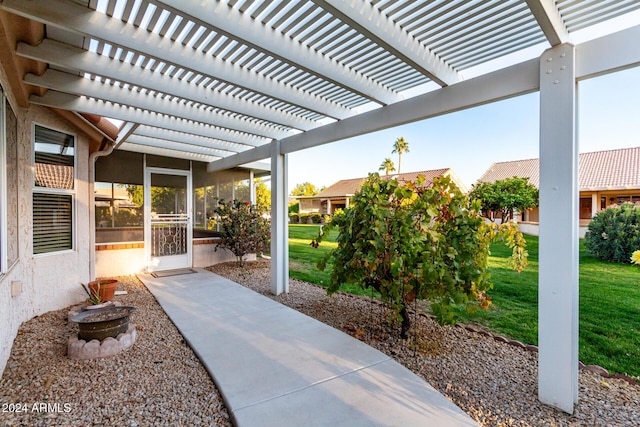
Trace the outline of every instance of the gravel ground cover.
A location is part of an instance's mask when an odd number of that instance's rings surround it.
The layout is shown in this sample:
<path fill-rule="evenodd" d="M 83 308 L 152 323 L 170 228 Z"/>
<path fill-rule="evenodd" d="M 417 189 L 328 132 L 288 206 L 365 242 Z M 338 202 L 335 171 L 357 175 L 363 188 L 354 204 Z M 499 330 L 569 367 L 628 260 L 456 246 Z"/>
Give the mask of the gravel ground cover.
<path fill-rule="evenodd" d="M 0 404 L 8 406 L 0 415 L 0 425 L 5 426 L 197 426 L 204 425 L 231 426 L 229 416 L 214 383 L 174 326 L 146 288 L 135 277 L 120 277 L 120 289 L 129 291 L 127 295 L 116 298 L 124 304 L 138 307 L 131 320 L 138 326 L 138 337 L 132 348 L 111 358 L 75 362 L 66 357 L 66 340 L 78 327 L 67 323 L 67 309 L 47 313 L 23 324 L 14 343 L 9 361 L 0 382 Z M 484 426 L 640 426 L 640 387 L 618 379 L 606 378 L 584 370 L 580 371 L 580 401 L 572 417 L 543 405 L 537 401 L 537 375 L 536 354 L 461 328 L 439 326 L 428 317 L 414 316 L 417 339 L 404 342 L 397 337 L 398 329 L 381 320 L 384 308 L 363 298 L 342 294 L 327 297 L 324 289 L 305 282 L 291 280 L 290 294 L 275 297 L 269 293 L 269 262 L 259 261 L 239 268 L 233 263 L 214 265 L 210 270 L 350 334 L 389 355 L 425 379 Z M 15 412 L 18 403 L 23 412 Z"/>
<path fill-rule="evenodd" d="M 360 339 L 390 356 L 426 380 L 483 426 L 640 426 L 640 387 L 619 379 L 602 377 L 595 373 L 580 369 L 579 386 L 579 403 L 571 416 L 541 404 L 537 398 L 537 354 L 496 340 L 490 337 L 458 327 L 440 326 L 429 317 L 416 315 L 414 323 L 417 339 L 399 340 L 398 327 L 393 327 L 383 320 L 384 308 L 378 304 L 372 304 L 368 299 L 344 294 L 328 297 L 324 288 L 294 279 L 290 280 L 290 292 L 276 297 L 269 292 L 269 262 L 258 261 L 239 268 L 233 263 L 219 264 L 208 269 Z"/>
<path fill-rule="evenodd" d="M 49 312 L 24 323 L 20 328 L 0 383 L 0 426 L 231 426 L 229 415 L 211 378 L 149 291 L 134 277 L 119 277 L 119 290 L 125 290 L 129 293 L 115 298 L 124 304 L 137 307 L 130 320 L 137 326 L 137 340 L 131 348 L 110 358 L 87 360 L 70 360 L 66 356 L 68 338 L 77 331 L 77 325 L 67 322 L 68 309 Z"/>

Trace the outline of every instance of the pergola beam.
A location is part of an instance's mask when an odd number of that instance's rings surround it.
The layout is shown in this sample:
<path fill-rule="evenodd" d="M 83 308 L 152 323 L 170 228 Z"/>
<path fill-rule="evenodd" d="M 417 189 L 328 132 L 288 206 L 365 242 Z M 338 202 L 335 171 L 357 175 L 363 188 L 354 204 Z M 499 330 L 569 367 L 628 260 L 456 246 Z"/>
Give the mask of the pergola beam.
<path fill-rule="evenodd" d="M 599 38 L 580 44 L 576 46 L 576 76 L 578 80 L 581 80 L 598 76 L 604 74 L 629 68 L 640 66 L 640 45 L 637 40 L 640 40 L 640 24 L 633 27 Z"/>
<path fill-rule="evenodd" d="M 264 76 L 210 55 L 206 55 L 171 39 L 140 28 L 98 12 L 90 11 L 86 7 L 62 0 L 33 0 L 26 2 L 18 0 L 3 0 L 2 8 L 18 15 L 104 41 L 147 56 L 241 87 L 334 118 L 344 118 L 354 114 L 352 110 L 312 94 L 278 82 Z"/>
<path fill-rule="evenodd" d="M 288 153 L 400 125 L 425 119 L 532 92 L 539 89 L 539 59 L 534 59 L 421 95 L 347 119 L 283 139 L 283 152 Z M 584 43 L 576 46 L 576 80 L 584 79 L 640 65 L 640 45 L 634 41 L 640 39 L 640 25 Z M 241 164 L 231 156 L 209 165 L 210 170 L 222 170 L 218 164 L 233 167 Z M 250 150 L 243 153 L 243 159 L 250 161 L 262 160 L 269 156 L 262 151 Z"/>
<path fill-rule="evenodd" d="M 168 99 L 153 94 L 122 87 L 116 85 L 112 85 L 54 70 L 49 69 L 41 76 L 27 74 L 24 79 L 25 83 L 69 94 L 89 97 L 180 118 L 191 121 L 209 124 L 267 138 L 280 138 L 291 135 L 290 133 L 276 128 L 257 123 L 253 123 L 248 120 L 231 116 L 226 114 L 193 105 L 187 107 L 184 100 Z"/>
<path fill-rule="evenodd" d="M 141 153 L 145 154 L 149 154 L 182 159 L 200 161 L 204 162 L 211 161 L 212 156 L 204 155 L 169 149 L 157 147 L 152 147 L 137 145 L 138 144 L 123 143 L 121 147 L 122 150 Z"/>
<path fill-rule="evenodd" d="M 202 137 L 195 135 L 144 125 L 138 127 L 133 134 L 141 136 L 179 143 L 192 145 L 199 147 L 212 148 L 220 150 L 224 152 L 223 157 L 231 155 L 245 150 L 247 146 L 215 139 Z"/>
<path fill-rule="evenodd" d="M 140 135 L 134 134 L 125 140 L 129 144 L 134 144 L 143 146 L 163 148 L 186 152 L 189 153 L 206 155 L 212 157 L 221 158 L 229 154 L 217 149 L 193 145 L 158 139 Z"/>
<path fill-rule="evenodd" d="M 17 55 L 22 57 L 47 63 L 51 65 L 69 70 L 96 75 L 120 82 L 151 90 L 233 112 L 302 130 L 309 130 L 319 125 L 314 121 L 266 106 L 262 106 L 250 101 L 246 101 L 220 91 L 216 91 L 182 80 L 174 78 L 167 74 L 156 73 L 150 70 L 131 66 L 130 64 L 59 42 L 53 40 L 46 39 L 35 47 L 25 43 L 18 43 Z"/>
<path fill-rule="evenodd" d="M 207 166 L 207 172 L 213 172 L 220 171 L 237 167 L 241 165 L 258 161 L 270 158 L 271 154 L 271 144 L 266 144 L 261 146 L 238 153 L 210 163 Z"/>
<path fill-rule="evenodd" d="M 539 60 L 535 59 L 523 63 L 431 92 L 411 98 L 402 102 L 380 108 L 300 134 L 282 140 L 282 153 L 289 153 L 356 136 L 465 109 L 500 100 L 536 91 L 539 87 Z M 267 158 L 268 154 L 263 150 L 252 149 L 242 153 L 242 159 L 235 155 L 212 163 L 209 167 L 210 171 L 236 166 L 245 161 L 254 161 Z"/>
<path fill-rule="evenodd" d="M 166 1 L 148 0 L 160 7 L 188 17 L 188 19 L 222 33 L 232 39 L 240 38 L 242 42 L 256 49 L 308 72 L 349 90 L 377 103 L 388 104 L 402 100 L 402 96 L 377 82 L 354 70 L 334 61 L 277 31 L 251 18 L 248 14 L 244 14 L 222 2 L 218 2 L 217 6 L 212 11 L 211 3 L 203 2 L 199 0 L 182 0 L 171 5 Z"/>
<path fill-rule="evenodd" d="M 186 120 L 135 108 L 98 100 L 49 90 L 44 96 L 30 96 L 30 102 L 34 104 L 74 111 L 89 113 L 124 121 L 130 121 L 145 125 L 167 129 L 235 143 L 245 146 L 254 147 L 270 142 L 269 139 L 258 137 L 205 124 Z"/>
<path fill-rule="evenodd" d="M 541 29 L 552 47 L 569 41 L 570 37 L 569 33 L 559 12 L 553 0 L 526 0 L 527 5 L 536 19 Z"/>
<path fill-rule="evenodd" d="M 421 43 L 410 35 L 393 21 L 372 5 L 370 1 L 360 0 L 312 0 L 316 5 L 328 11 L 333 15 L 357 30 L 397 57 L 441 86 L 446 86 L 460 82 L 462 78 L 454 69 L 443 61 Z"/>

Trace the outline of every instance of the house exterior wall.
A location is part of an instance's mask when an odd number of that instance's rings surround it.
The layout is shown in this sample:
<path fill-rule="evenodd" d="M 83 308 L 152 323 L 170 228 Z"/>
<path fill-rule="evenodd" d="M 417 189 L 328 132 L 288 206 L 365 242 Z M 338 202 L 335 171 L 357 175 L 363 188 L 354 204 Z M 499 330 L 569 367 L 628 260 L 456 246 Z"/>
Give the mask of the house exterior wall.
<path fill-rule="evenodd" d="M 144 242 L 132 242 L 126 243 L 96 244 L 96 264 L 95 273 L 96 277 L 107 277 L 136 274 L 144 272 L 146 263 L 145 259 Z M 236 261 L 236 257 L 228 250 L 220 248 L 216 249 L 216 244 L 214 239 L 202 238 L 204 239 L 194 239 L 192 247 L 192 266 L 195 268 L 200 268 L 224 262 Z M 255 253 L 247 256 L 246 260 L 256 260 Z"/>
<path fill-rule="evenodd" d="M 0 67 L 0 81 L 10 102 L 17 119 L 18 135 L 18 173 L 17 182 L 9 184 L 18 186 L 18 209 L 19 215 L 17 240 L 19 249 L 18 260 L 0 279 L 0 374 L 4 369 L 15 337 L 19 327 L 23 322 L 48 311 L 60 309 L 83 300 L 83 293 L 79 284 L 90 280 L 90 252 L 89 248 L 90 234 L 89 206 L 88 199 L 90 190 L 88 173 L 89 143 L 87 136 L 70 124 L 47 109 L 32 105 L 29 109 L 18 108 L 9 86 L 4 71 Z M 76 155 L 75 206 L 73 231 L 74 250 L 43 255 L 33 255 L 32 233 L 33 137 L 34 123 L 67 133 L 75 135 Z"/>
<path fill-rule="evenodd" d="M 624 189 L 620 190 L 592 191 L 580 191 L 580 202 L 579 237 L 584 238 L 592 217 L 597 213 L 607 208 L 617 206 L 620 201 L 627 201 L 639 203 L 640 199 L 640 189 Z M 538 236 L 538 230 L 539 214 L 538 207 L 528 211 L 524 221 L 519 221 L 519 228 L 522 233 Z"/>

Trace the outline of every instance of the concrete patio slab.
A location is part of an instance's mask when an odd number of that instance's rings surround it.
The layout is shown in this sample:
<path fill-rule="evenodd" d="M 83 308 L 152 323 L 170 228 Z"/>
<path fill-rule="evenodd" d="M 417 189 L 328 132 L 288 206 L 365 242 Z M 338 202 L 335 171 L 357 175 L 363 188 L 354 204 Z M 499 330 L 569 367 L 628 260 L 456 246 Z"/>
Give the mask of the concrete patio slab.
<path fill-rule="evenodd" d="M 473 426 L 474 421 L 427 383 L 386 355 L 352 337 L 231 281 L 204 270 L 194 274 L 155 278 L 146 273 L 138 276 L 153 294 L 198 356 L 216 383 L 237 426 L 375 426 L 414 426 L 423 425 L 446 426 Z"/>

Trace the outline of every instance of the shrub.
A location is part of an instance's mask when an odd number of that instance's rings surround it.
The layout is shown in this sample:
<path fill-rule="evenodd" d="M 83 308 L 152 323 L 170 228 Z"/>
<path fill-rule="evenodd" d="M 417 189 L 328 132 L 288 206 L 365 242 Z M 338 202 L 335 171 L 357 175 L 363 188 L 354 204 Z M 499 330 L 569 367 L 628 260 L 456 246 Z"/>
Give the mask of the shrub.
<path fill-rule="evenodd" d="M 401 322 L 401 337 L 406 338 L 411 323 L 406 307 L 417 299 L 430 300 L 432 309 L 440 323 L 455 323 L 452 304 L 467 303 L 467 309 L 488 308 L 491 299 L 485 293 L 491 286 L 487 269 L 490 243 L 500 237 L 514 250 L 509 264 L 520 271 L 526 264 L 525 240 L 514 223 L 498 224 L 485 222 L 479 212 L 480 203 L 476 202 L 471 206 L 468 199 L 448 177 L 435 179 L 432 186 L 425 186 L 423 176 L 416 182 L 400 183 L 396 180 L 381 179 L 378 174 L 371 174 L 352 200 L 350 207 L 341 214 L 336 214 L 311 244 L 315 248 L 332 227 L 338 227 L 337 247 L 317 266 L 322 270 L 331 258 L 334 262 L 328 289 L 329 294 L 336 292 L 343 283 L 354 283 L 365 289 L 372 288 L 378 291 L 392 316 L 391 320 Z"/>
<path fill-rule="evenodd" d="M 585 246 L 589 254 L 597 259 L 629 264 L 632 253 L 640 247 L 640 207 L 630 203 L 626 203 L 618 207 L 609 208 L 596 214 L 589 225 L 585 238 Z"/>
<path fill-rule="evenodd" d="M 270 242 L 270 226 L 269 221 L 264 218 L 260 209 L 248 202 L 236 200 L 227 203 L 223 200 L 219 200 L 215 213 L 219 215 L 219 219 L 221 238 L 221 242 L 216 246 L 216 250 L 220 247 L 228 249 L 236 256 L 239 264 L 242 265 L 246 254 L 254 253 L 258 254 L 268 250 Z"/>
<path fill-rule="evenodd" d="M 313 213 L 311 216 L 312 223 L 315 224 L 320 224 L 322 221 L 322 215 L 318 213 Z"/>
<path fill-rule="evenodd" d="M 307 213 L 304 213 L 300 214 L 300 223 L 303 224 L 309 224 L 310 222 L 310 215 Z"/>
<path fill-rule="evenodd" d="M 300 215 L 296 213 L 290 213 L 289 216 L 290 223 L 297 224 L 299 223 L 300 219 Z"/>

